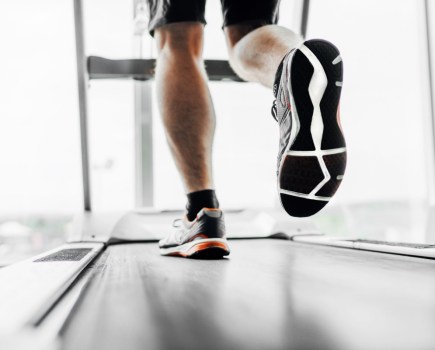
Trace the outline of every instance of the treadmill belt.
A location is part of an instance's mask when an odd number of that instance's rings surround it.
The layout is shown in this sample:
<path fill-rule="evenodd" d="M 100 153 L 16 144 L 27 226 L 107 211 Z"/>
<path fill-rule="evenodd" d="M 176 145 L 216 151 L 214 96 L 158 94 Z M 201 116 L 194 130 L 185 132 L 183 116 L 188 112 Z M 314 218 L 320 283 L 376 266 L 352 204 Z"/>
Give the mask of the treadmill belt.
<path fill-rule="evenodd" d="M 332 349 L 422 349 L 433 348 L 435 344 L 435 297 L 435 262 L 431 260 L 303 244 L 281 240 L 266 239 L 231 241 L 232 254 L 226 260 L 193 260 L 160 256 L 155 243 L 144 243 L 109 246 L 94 264 L 92 277 L 62 333 L 61 349 L 69 350 L 120 349 L 124 350 L 143 349 Z"/>

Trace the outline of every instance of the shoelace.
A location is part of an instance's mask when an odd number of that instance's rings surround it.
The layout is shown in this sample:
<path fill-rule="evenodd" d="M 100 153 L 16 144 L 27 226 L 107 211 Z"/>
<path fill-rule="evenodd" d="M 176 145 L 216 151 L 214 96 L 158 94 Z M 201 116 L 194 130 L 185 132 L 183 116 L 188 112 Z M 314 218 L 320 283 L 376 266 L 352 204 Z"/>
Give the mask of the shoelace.
<path fill-rule="evenodd" d="M 278 110 L 277 112 L 276 100 L 276 98 L 273 102 L 273 104 L 271 110 L 272 117 L 276 120 L 277 123 L 278 121 L 277 116 Z"/>
<path fill-rule="evenodd" d="M 181 227 L 182 219 L 180 218 L 176 219 L 173 222 L 172 226 L 176 228 Z"/>

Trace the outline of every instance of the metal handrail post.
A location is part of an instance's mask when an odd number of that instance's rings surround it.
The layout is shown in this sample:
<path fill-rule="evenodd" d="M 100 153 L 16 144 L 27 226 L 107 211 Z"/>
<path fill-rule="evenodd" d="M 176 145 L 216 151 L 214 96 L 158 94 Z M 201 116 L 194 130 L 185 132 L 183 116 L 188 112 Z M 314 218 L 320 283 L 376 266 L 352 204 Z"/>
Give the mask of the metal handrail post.
<path fill-rule="evenodd" d="M 79 104 L 80 126 L 81 153 L 82 169 L 83 191 L 83 202 L 85 211 L 91 211 L 91 186 L 90 181 L 89 158 L 88 129 L 87 114 L 88 116 L 87 103 L 88 75 L 87 70 L 84 40 L 84 30 L 82 4 L 82 0 L 74 0 L 74 12 L 75 34 L 76 50 L 77 70 L 78 92 Z"/>
<path fill-rule="evenodd" d="M 310 0 L 303 0 L 302 13 L 301 23 L 300 32 L 302 36 L 304 39 L 306 38 L 308 22 L 309 14 L 309 10 Z"/>

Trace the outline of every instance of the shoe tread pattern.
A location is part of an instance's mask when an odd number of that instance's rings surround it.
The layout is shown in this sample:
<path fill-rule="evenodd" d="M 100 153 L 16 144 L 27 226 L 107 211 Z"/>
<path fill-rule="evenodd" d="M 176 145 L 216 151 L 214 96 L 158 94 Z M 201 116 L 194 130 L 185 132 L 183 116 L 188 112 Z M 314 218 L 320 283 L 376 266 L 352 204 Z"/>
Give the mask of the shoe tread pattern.
<path fill-rule="evenodd" d="M 346 151 L 342 153 L 324 156 L 323 157 L 325 164 L 330 174 L 331 178 L 316 194 L 318 196 L 331 197 L 334 195 L 341 183 L 341 180 L 336 177 L 344 175 L 346 164 L 346 156 L 347 158 Z"/>
<path fill-rule="evenodd" d="M 310 129 L 313 112 L 313 105 L 309 94 L 308 89 L 314 70 L 314 68 L 306 57 L 301 51 L 297 50 L 293 58 L 291 66 L 290 77 L 292 93 L 294 98 L 295 104 L 292 108 L 296 108 L 297 113 L 298 115 L 300 128 L 295 140 L 291 146 L 291 150 L 306 151 L 310 151 L 315 149 L 314 143 L 312 138 Z"/>
<path fill-rule="evenodd" d="M 315 55 L 321 63 L 327 77 L 328 83 L 320 104 L 324 127 L 321 146 L 321 150 L 326 150 L 345 147 L 345 141 L 337 117 L 341 88 L 335 84 L 343 81 L 343 69 L 342 62 L 331 64 L 340 54 L 337 48 L 327 41 L 321 40 L 311 40 L 304 43 Z M 308 89 L 314 69 L 308 59 L 301 51 L 297 50 L 294 56 L 291 71 L 291 85 L 297 113 L 299 118 L 300 127 L 297 137 L 289 149 L 293 151 L 309 151 L 315 149 L 310 129 L 312 120 L 313 108 Z M 280 188 L 304 194 L 309 193 L 325 178 L 316 157 L 308 156 L 299 157 L 293 156 L 286 156 L 280 172 L 279 182 Z M 346 152 L 322 156 L 331 178 L 315 195 L 322 197 L 332 197 L 339 187 L 346 165 Z M 285 194 L 280 194 L 281 203 L 288 214 L 292 216 L 301 217 L 311 216 L 323 208 L 329 201 L 309 199 Z"/>
<path fill-rule="evenodd" d="M 305 194 L 309 194 L 323 179 L 324 177 L 319 164 L 317 157 L 303 157 L 286 155 L 281 169 L 280 184 L 280 188 L 286 190 Z"/>
<path fill-rule="evenodd" d="M 310 49 L 321 63 L 327 77 L 328 83 L 320 104 L 324 127 L 321 148 L 324 150 L 345 147 L 345 141 L 339 125 L 337 121 L 337 114 L 341 91 L 341 87 L 336 86 L 336 82 L 343 82 L 343 62 L 341 61 L 336 64 L 331 64 L 340 54 L 339 50 L 333 45 L 325 40 L 308 40 L 304 45 Z"/>

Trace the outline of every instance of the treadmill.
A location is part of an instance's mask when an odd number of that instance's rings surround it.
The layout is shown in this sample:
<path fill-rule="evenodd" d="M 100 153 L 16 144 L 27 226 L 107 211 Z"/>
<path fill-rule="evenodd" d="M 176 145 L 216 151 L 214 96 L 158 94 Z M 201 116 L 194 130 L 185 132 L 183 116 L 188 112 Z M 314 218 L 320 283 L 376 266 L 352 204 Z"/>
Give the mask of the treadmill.
<path fill-rule="evenodd" d="M 141 166 L 136 179 L 141 185 L 140 205 L 148 207 L 120 213 L 96 213 L 91 210 L 89 162 L 87 139 L 87 79 L 134 79 L 138 81 L 137 91 L 146 96 L 147 83 L 153 76 L 154 60 L 139 58 L 119 61 L 84 55 L 82 0 L 74 0 L 75 10 L 80 106 L 84 200 L 84 212 L 75 218 L 71 234 L 66 244 L 0 270 L 0 349 L 273 349 L 431 349 L 435 347 L 434 320 L 435 264 L 435 245 L 398 243 L 325 236 L 310 220 L 293 220 L 281 212 L 273 210 L 226 210 L 226 219 L 232 252 L 229 258 L 218 260 L 195 260 L 160 256 L 156 242 L 167 234 L 173 219 L 178 218 L 181 212 L 150 209 L 151 176 L 146 170 L 151 161 L 146 127 L 138 138 L 137 158 Z M 210 60 L 205 62 L 210 79 L 240 81 L 225 61 Z M 305 0 L 302 9 L 302 34 L 306 30 L 309 1 Z M 140 99 L 137 119 L 143 122 L 150 114 Z"/>

